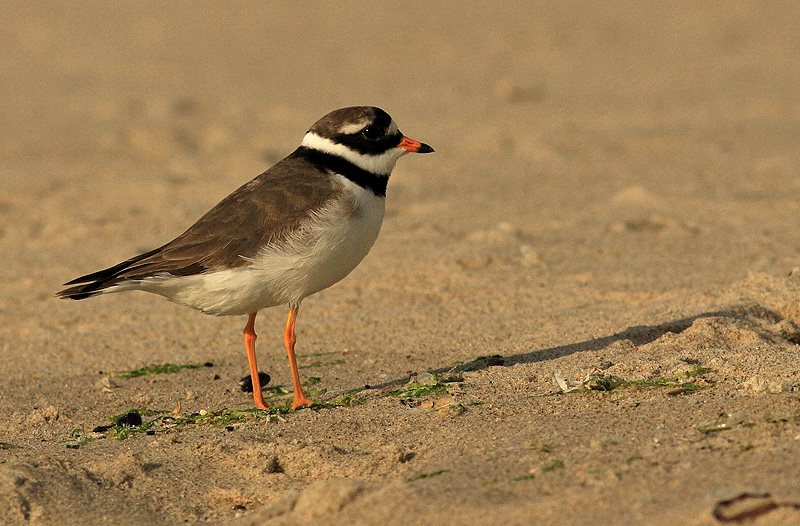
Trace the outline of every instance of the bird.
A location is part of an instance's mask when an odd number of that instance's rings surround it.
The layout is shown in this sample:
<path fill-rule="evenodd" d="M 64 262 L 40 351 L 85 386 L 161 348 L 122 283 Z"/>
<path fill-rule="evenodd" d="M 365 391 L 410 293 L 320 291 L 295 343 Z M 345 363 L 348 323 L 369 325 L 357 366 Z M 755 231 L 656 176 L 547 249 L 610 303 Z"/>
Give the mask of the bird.
<path fill-rule="evenodd" d="M 255 351 L 256 334 L 254 324 L 259 310 L 284 305 L 289 307 L 284 336 L 294 390 L 292 409 L 314 404 L 303 392 L 295 356 L 295 326 L 300 304 L 307 297 L 329 287 L 343 279 L 363 260 L 376 240 L 384 218 L 387 183 L 398 159 L 409 153 L 432 153 L 434 148 L 401 134 L 395 121 L 384 110 L 371 106 L 352 106 L 327 113 L 308 129 L 297 149 L 270 168 L 229 194 L 185 231 L 170 242 L 105 269 L 66 282 L 56 296 L 65 299 L 80 300 L 107 293 L 137 290 L 161 295 L 171 301 L 214 316 L 248 316 L 243 334 L 256 408 L 270 409 L 262 396 Z"/>

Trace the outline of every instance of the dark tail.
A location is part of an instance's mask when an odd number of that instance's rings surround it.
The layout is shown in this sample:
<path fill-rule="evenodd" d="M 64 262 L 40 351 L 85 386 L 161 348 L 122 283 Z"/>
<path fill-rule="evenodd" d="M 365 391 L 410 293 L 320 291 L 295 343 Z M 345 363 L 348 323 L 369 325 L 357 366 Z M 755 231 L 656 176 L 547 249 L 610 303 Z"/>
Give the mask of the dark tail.
<path fill-rule="evenodd" d="M 68 282 L 63 285 L 67 288 L 56 293 L 56 296 L 65 299 L 69 299 L 78 300 L 88 298 L 100 294 L 106 289 L 113 286 L 126 279 L 120 276 L 132 266 L 156 253 L 160 250 L 160 248 L 149 252 L 141 254 L 109 268 L 85 275 Z"/>

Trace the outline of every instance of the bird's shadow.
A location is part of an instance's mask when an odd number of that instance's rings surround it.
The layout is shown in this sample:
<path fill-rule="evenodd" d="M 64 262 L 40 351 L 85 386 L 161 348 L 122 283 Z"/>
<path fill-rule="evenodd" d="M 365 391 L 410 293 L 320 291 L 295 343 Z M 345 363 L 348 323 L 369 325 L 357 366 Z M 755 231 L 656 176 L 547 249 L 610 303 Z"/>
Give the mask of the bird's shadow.
<path fill-rule="evenodd" d="M 697 319 L 719 317 L 742 320 L 746 318 L 758 318 L 773 324 L 782 321 L 784 317 L 773 311 L 756 304 L 741 304 L 727 309 L 707 312 L 654 325 L 642 325 L 632 326 L 613 334 L 584 341 L 530 352 L 503 356 L 498 354 L 478 357 L 470 361 L 428 371 L 437 375 L 450 374 L 457 374 L 468 371 L 479 371 L 494 366 L 508 367 L 513 365 L 548 361 L 578 353 L 599 351 L 616 342 L 628 340 L 638 347 L 652 342 L 669 333 L 679 334 L 693 325 Z M 377 385 L 369 386 L 373 389 L 381 389 L 406 384 L 410 378 L 406 376 Z"/>

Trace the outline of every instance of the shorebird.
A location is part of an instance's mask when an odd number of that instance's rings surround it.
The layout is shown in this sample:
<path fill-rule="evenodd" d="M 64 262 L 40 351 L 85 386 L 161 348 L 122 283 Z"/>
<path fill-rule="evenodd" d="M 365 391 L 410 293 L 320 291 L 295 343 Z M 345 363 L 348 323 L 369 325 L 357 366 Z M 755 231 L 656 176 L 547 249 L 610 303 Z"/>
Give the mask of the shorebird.
<path fill-rule="evenodd" d="M 56 296 L 78 300 L 105 293 L 138 290 L 149 292 L 212 315 L 248 315 L 243 333 L 256 408 L 269 409 L 262 395 L 256 359 L 254 322 L 260 309 L 288 304 L 289 310 L 284 336 L 294 388 L 293 409 L 313 404 L 303 391 L 295 358 L 295 324 L 301 300 L 340 281 L 363 260 L 376 239 L 383 221 L 388 179 L 398 159 L 408 153 L 433 153 L 432 147 L 404 136 L 393 119 L 382 109 L 360 105 L 336 110 L 319 119 L 306 133 L 300 146 L 291 154 L 222 200 L 187 230 L 167 244 L 113 266 L 69 281 Z"/>

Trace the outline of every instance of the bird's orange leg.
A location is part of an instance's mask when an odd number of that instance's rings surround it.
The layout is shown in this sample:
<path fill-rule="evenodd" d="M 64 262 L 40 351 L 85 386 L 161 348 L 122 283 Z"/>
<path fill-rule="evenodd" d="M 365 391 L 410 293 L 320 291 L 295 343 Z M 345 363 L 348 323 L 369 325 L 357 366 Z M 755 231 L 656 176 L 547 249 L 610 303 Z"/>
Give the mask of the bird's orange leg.
<path fill-rule="evenodd" d="M 291 369 L 292 377 L 294 388 L 294 398 L 292 406 L 293 409 L 303 406 L 312 405 L 313 402 L 304 395 L 299 375 L 294 348 L 296 340 L 295 331 L 295 323 L 298 310 L 298 306 L 290 306 L 290 309 L 284 334 L 284 338 Z"/>
<path fill-rule="evenodd" d="M 260 409 L 269 409 L 270 405 L 266 403 L 263 399 L 256 360 L 255 347 L 255 343 L 257 336 L 254 329 L 254 325 L 257 312 L 250 314 L 247 324 L 243 332 L 244 337 L 244 341 L 248 359 L 251 378 L 253 389 L 253 396 L 256 407 Z"/>

